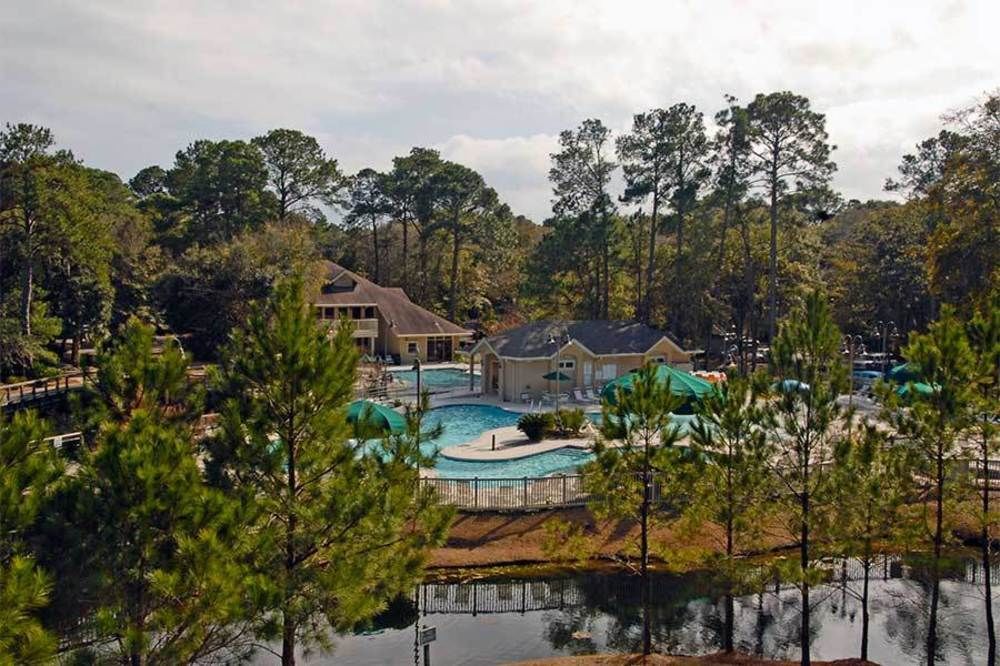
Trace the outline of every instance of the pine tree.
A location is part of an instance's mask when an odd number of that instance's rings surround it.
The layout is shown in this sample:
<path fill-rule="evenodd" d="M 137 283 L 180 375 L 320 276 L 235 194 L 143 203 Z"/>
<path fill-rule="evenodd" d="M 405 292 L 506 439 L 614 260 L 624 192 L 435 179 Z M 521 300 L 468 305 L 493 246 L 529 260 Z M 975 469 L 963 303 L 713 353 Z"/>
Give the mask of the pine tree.
<path fill-rule="evenodd" d="M 889 544 L 902 536 L 898 527 L 901 511 L 907 498 L 913 475 L 906 449 L 889 447 L 887 433 L 867 423 L 854 439 L 846 438 L 838 443 L 835 455 L 835 471 L 832 485 L 835 498 L 835 518 L 832 522 L 832 536 L 838 545 L 842 557 L 857 557 L 863 568 L 862 587 L 860 592 L 849 589 L 845 580 L 845 590 L 858 598 L 862 612 L 860 655 L 861 660 L 868 660 L 869 617 L 869 582 L 878 543 Z"/>
<path fill-rule="evenodd" d="M 55 654 L 55 638 L 44 630 L 34 612 L 47 605 L 51 586 L 50 578 L 36 566 L 24 542 L 24 533 L 36 520 L 43 503 L 48 499 L 57 480 L 61 477 L 64 467 L 51 443 L 45 440 L 45 425 L 31 412 L 15 415 L 9 422 L 0 413 L 0 664 L 35 663 L 43 661 Z"/>
<path fill-rule="evenodd" d="M 963 484 L 953 483 L 954 464 L 963 456 L 961 441 L 969 433 L 975 401 L 974 383 L 975 361 L 964 327 L 950 307 L 944 306 L 939 321 L 932 324 L 926 334 L 913 335 L 903 354 L 907 361 L 920 368 L 923 381 L 930 387 L 930 392 L 922 393 L 909 386 L 905 408 L 897 402 L 897 393 L 888 394 L 893 398 L 887 401 L 885 417 L 914 452 L 918 475 L 929 480 L 929 492 L 934 515 L 922 517 L 921 525 L 931 546 L 931 603 L 926 643 L 927 663 L 933 665 L 937 658 L 937 624 L 943 551 L 950 541 L 949 515 L 955 515 L 954 507 L 962 501 L 967 489 Z"/>
<path fill-rule="evenodd" d="M 374 615 L 393 597 L 411 589 L 421 574 L 427 548 L 443 542 L 451 513 L 436 506 L 434 496 L 418 484 L 419 438 L 411 430 L 375 447 L 352 441 L 345 408 L 353 396 L 356 353 L 349 328 L 340 328 L 331 340 L 318 325 L 303 297 L 301 282 L 278 286 L 272 298 L 252 315 L 245 328 L 235 334 L 222 366 L 222 385 L 227 397 L 223 422 L 224 439 L 217 451 L 221 479 L 256 509 L 259 518 L 249 530 L 254 540 L 252 568 L 274 584 L 273 599 L 257 630 L 263 637 L 281 637 L 281 664 L 294 665 L 297 649 L 328 643 L 330 629 L 343 629 Z"/>
<path fill-rule="evenodd" d="M 811 611 L 810 588 L 822 578 L 814 551 L 823 511 L 830 503 L 830 476 L 827 464 L 832 458 L 839 425 L 845 414 L 835 399 L 847 386 L 846 369 L 840 358 L 841 335 L 831 317 L 826 300 L 818 291 L 807 296 L 804 310 L 788 319 L 781 328 L 773 346 L 773 365 L 778 375 L 778 397 L 768 405 L 768 430 L 775 454 L 771 456 L 772 469 L 778 482 L 777 496 L 790 533 L 798 538 L 798 562 L 789 562 L 782 572 L 799 586 L 801 601 L 800 645 L 802 666 L 810 665 Z"/>
<path fill-rule="evenodd" d="M 665 489 L 673 480 L 681 461 L 680 453 L 672 447 L 679 438 L 678 427 L 671 421 L 671 413 L 683 405 L 683 398 L 672 393 L 670 383 L 658 381 L 655 365 L 649 364 L 637 372 L 630 391 L 619 390 L 613 403 L 606 401 L 602 406 L 602 439 L 595 444 L 596 460 L 584 468 L 584 483 L 589 494 L 595 498 L 590 507 L 599 518 L 612 518 L 636 521 L 640 528 L 638 573 L 641 577 L 643 614 L 642 649 L 644 656 L 652 652 L 651 618 L 649 588 L 650 530 L 655 518 L 655 497 L 670 495 Z"/>
<path fill-rule="evenodd" d="M 94 648 L 97 653 L 115 655 L 130 664 L 186 663 L 204 658 L 243 655 L 251 649 L 242 624 L 255 583 L 240 563 L 244 528 L 241 507 L 204 481 L 193 428 L 199 405 L 196 394 L 186 389 L 186 358 L 174 345 L 154 355 L 152 329 L 132 320 L 118 344 L 100 353 L 98 383 L 91 396 L 90 419 L 100 418 L 93 446 L 83 452 L 70 492 L 75 501 L 66 521 L 83 540 L 74 544 L 81 575 L 89 578 L 96 594 L 96 610 L 91 618 L 99 638 Z"/>
<path fill-rule="evenodd" d="M 1000 447 L 1000 428 L 995 420 L 996 414 L 1000 413 L 1000 298 L 995 300 L 979 312 L 966 327 L 967 334 L 974 357 L 975 394 L 973 404 L 973 434 L 978 450 L 978 460 L 983 477 L 980 493 L 980 527 L 981 557 L 984 570 L 984 606 L 987 628 L 988 652 L 987 665 L 994 666 L 997 660 L 996 633 L 993 614 L 992 593 L 993 582 L 991 576 L 992 547 L 999 519 L 995 508 L 991 508 L 990 461 Z"/>
<path fill-rule="evenodd" d="M 719 392 L 705 397 L 695 410 L 698 418 L 692 430 L 692 444 L 696 453 L 697 472 L 691 475 L 690 503 L 685 510 L 687 522 L 701 531 L 706 521 L 722 526 L 724 537 L 721 554 L 714 549 L 706 556 L 710 567 L 721 579 L 725 588 L 724 651 L 733 652 L 734 616 L 734 596 L 741 591 L 741 583 L 749 581 L 751 569 L 746 566 L 743 556 L 760 540 L 767 511 L 767 497 L 773 485 L 767 471 L 768 445 L 763 427 L 764 415 L 760 401 L 765 388 L 757 378 L 734 377 L 724 384 Z"/>

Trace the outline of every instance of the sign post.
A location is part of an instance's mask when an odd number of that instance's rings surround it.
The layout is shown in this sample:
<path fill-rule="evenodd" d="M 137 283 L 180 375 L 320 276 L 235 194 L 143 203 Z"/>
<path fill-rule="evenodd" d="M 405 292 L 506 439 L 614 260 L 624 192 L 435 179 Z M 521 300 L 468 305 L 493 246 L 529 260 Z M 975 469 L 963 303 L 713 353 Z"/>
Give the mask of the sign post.
<path fill-rule="evenodd" d="M 424 666 L 430 666 L 430 643 L 436 640 L 436 627 L 430 627 L 424 626 L 419 633 L 418 643 L 423 646 L 423 654 Z"/>

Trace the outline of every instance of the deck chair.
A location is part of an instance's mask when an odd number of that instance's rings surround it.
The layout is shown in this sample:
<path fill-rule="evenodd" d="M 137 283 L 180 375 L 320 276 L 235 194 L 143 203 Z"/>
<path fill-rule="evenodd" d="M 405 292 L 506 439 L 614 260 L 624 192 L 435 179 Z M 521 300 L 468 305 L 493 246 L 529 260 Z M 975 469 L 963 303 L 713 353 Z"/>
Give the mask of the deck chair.
<path fill-rule="evenodd" d="M 593 389 L 588 387 L 584 391 L 584 396 L 591 402 L 599 402 L 599 397 L 595 393 Z"/>
<path fill-rule="evenodd" d="M 581 389 L 575 388 L 573 391 L 573 397 L 576 402 L 581 403 L 585 403 L 590 402 L 585 396 Z"/>
<path fill-rule="evenodd" d="M 519 398 L 522 403 L 522 404 L 526 404 L 530 402 L 530 397 L 529 393 L 525 392 L 520 393 L 520 394 Z"/>

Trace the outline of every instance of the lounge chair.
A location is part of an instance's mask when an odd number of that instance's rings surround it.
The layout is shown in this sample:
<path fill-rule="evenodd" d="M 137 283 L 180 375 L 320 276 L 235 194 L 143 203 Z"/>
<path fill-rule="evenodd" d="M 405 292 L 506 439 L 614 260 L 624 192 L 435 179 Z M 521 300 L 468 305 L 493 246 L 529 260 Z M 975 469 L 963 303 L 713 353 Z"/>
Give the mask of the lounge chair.
<path fill-rule="evenodd" d="M 596 394 L 594 390 L 589 387 L 584 390 L 584 396 L 591 402 L 599 402 L 599 394 Z"/>
<path fill-rule="evenodd" d="M 522 404 L 525 404 L 530 403 L 530 394 L 526 392 L 521 392 L 519 398 Z"/>
<path fill-rule="evenodd" d="M 586 397 L 581 389 L 577 388 L 573 390 L 573 397 L 576 402 L 581 403 L 588 403 L 592 401 Z"/>

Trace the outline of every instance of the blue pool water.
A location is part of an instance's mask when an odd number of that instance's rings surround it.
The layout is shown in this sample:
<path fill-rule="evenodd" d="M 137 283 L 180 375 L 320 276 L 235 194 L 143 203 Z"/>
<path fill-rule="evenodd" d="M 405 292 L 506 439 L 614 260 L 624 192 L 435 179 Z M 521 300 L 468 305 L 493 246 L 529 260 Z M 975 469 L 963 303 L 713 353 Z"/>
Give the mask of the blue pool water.
<path fill-rule="evenodd" d="M 424 422 L 427 428 L 433 428 L 440 424 L 444 430 L 442 436 L 427 442 L 424 450 L 429 453 L 448 447 L 469 442 L 475 439 L 483 432 L 497 428 L 516 425 L 520 414 L 489 405 L 452 405 L 432 409 L 428 412 Z"/>
<path fill-rule="evenodd" d="M 568 473 L 592 457 L 591 453 L 577 449 L 564 448 L 519 459 L 505 461 L 471 462 L 454 460 L 439 456 L 436 467 L 437 474 L 442 477 L 478 477 L 482 478 L 542 476 L 558 473 Z M 492 405 L 454 405 L 431 409 L 424 422 L 428 428 L 440 424 L 444 429 L 442 436 L 422 444 L 425 453 L 431 454 L 444 448 L 463 444 L 475 439 L 483 432 L 497 428 L 516 425 L 519 414 Z"/>
<path fill-rule="evenodd" d="M 514 460 L 483 462 L 468 462 L 439 457 L 436 468 L 438 475 L 444 477 L 514 478 L 547 476 L 560 473 L 571 474 L 582 464 L 592 459 L 593 454 L 588 451 L 572 448 L 563 448 Z"/>
<path fill-rule="evenodd" d="M 431 392 L 436 392 L 464 388 L 469 389 L 469 371 L 456 368 L 442 368 L 421 370 L 421 390 L 425 389 Z M 402 380 L 415 389 L 416 381 L 416 371 L 410 370 L 392 371 L 392 375 L 398 380 Z M 478 386 L 479 376 L 474 374 L 474 386 Z"/>

